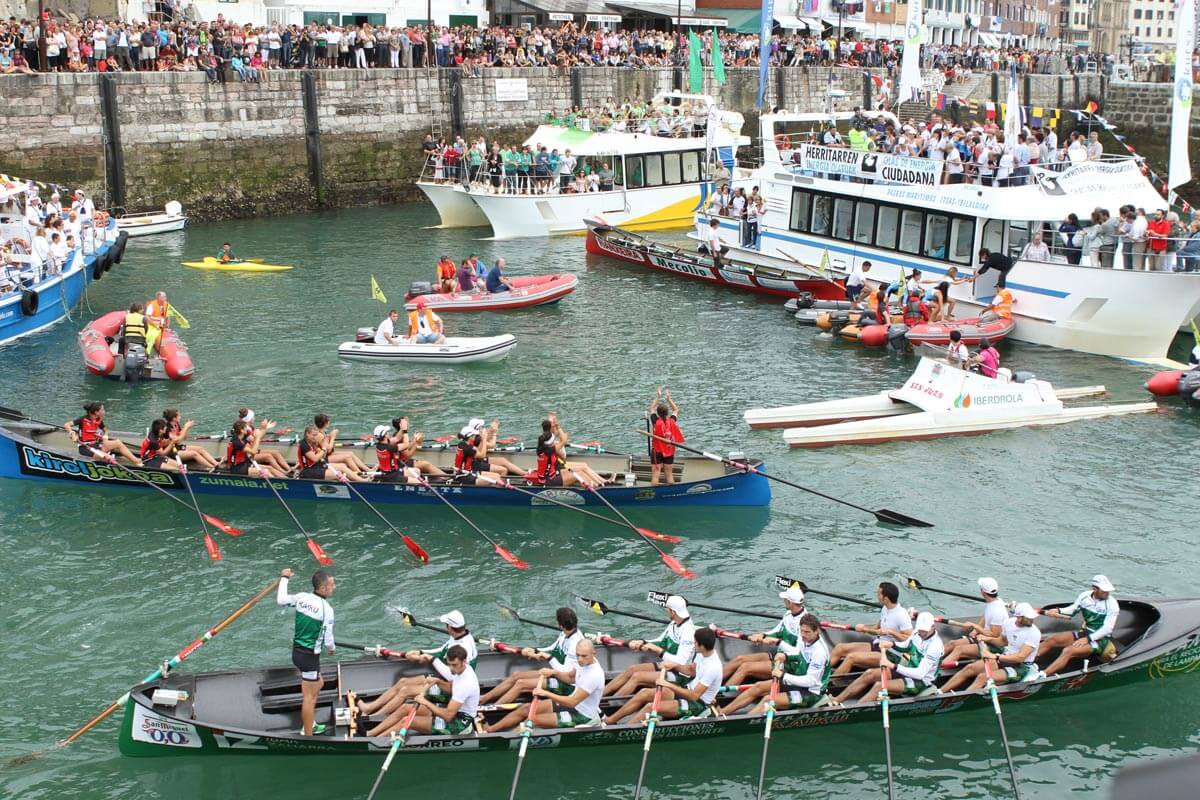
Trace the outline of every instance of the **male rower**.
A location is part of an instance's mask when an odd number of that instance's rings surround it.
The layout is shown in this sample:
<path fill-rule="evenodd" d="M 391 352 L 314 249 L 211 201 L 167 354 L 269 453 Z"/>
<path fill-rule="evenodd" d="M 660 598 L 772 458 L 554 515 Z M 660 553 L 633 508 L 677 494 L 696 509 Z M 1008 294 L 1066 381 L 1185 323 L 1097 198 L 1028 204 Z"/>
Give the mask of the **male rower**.
<path fill-rule="evenodd" d="M 1000 637 L 980 636 L 980 641 L 989 647 L 981 652 L 981 660 L 964 666 L 943 685 L 942 692 L 956 691 L 971 682 L 967 689 L 973 691 L 983 688 L 988 682 L 986 661 L 996 662 L 992 672 L 995 684 L 1014 683 L 1035 680 L 1040 676 L 1036 661 L 1042 636 L 1040 630 L 1034 623 L 1039 613 L 1028 603 L 1021 602 L 1014 607 L 1014 616 L 1004 622 Z"/>
<path fill-rule="evenodd" d="M 880 641 L 879 669 L 872 669 L 865 672 L 838 695 L 832 703 L 839 705 L 864 695 L 867 701 L 874 702 L 882 688 L 882 668 L 891 666 L 895 675 L 888 684 L 888 691 L 894 696 L 914 696 L 933 689 L 945 651 L 944 645 L 937 632 L 933 615 L 923 611 L 916 618 L 913 634 L 905 640 L 896 642 Z"/>
<path fill-rule="evenodd" d="M 662 656 L 661 667 L 668 671 L 668 677 L 678 685 L 686 685 L 692 676 L 692 660 L 694 652 L 696 627 L 691 619 L 685 599 L 677 595 L 670 595 L 665 604 L 670 623 L 659 638 L 653 641 L 634 639 L 627 643 L 628 649 Z M 651 662 L 632 664 L 604 687 L 604 696 L 632 694 L 636 689 L 654 684 L 660 666 Z"/>
<path fill-rule="evenodd" d="M 1120 611 L 1118 601 L 1111 595 L 1115 588 L 1105 575 L 1094 575 L 1091 589 L 1080 594 L 1072 604 L 1061 609 L 1044 609 L 1043 615 L 1067 620 L 1078 611 L 1083 616 L 1083 627 L 1076 631 L 1056 633 L 1043 639 L 1039 655 L 1046 655 L 1051 649 L 1062 648 L 1058 657 L 1042 671 L 1047 675 L 1053 675 L 1063 670 L 1071 661 L 1079 659 L 1091 659 L 1103 663 L 1113 660 L 1117 654 L 1115 643 L 1111 639 Z"/>
<path fill-rule="evenodd" d="M 436 657 L 431 664 L 441 678 L 430 676 L 423 678 L 431 688 L 437 687 L 439 696 L 449 696 L 449 701 L 443 706 L 423 695 L 417 696 L 415 700 L 419 708 L 409 728 L 415 732 L 424 734 L 463 735 L 475 733 L 475 720 L 480 700 L 480 688 L 478 678 L 469 661 L 466 649 L 458 644 L 447 649 L 444 660 Z M 375 729 L 388 726 L 382 733 L 373 735 L 384 735 L 400 729 L 408 715 L 409 709 L 400 707 Z"/>
<path fill-rule="evenodd" d="M 799 625 L 800 638 L 794 655 L 786 655 L 782 650 L 774 655 L 770 680 L 762 681 L 741 693 L 723 709 L 723 713 L 730 715 L 754 704 L 753 713 L 760 714 L 764 712 L 775 680 L 780 682 L 776 700 L 776 708 L 815 708 L 830 702 L 826 692 L 831 672 L 830 653 L 820 634 L 820 622 L 814 614 L 806 613 L 801 617 Z"/>
<path fill-rule="evenodd" d="M 577 661 L 577 647 L 584 637 L 578 628 L 578 619 L 575 611 L 567 607 L 559 607 L 556 612 L 556 619 L 560 632 L 554 642 L 547 648 L 522 648 L 521 655 L 528 659 L 548 663 L 548 667 L 555 673 L 547 679 L 546 687 L 559 695 L 570 695 L 575 689 L 562 675 L 573 672 Z M 542 670 L 531 670 L 512 673 L 481 698 L 481 703 L 511 703 L 523 694 L 531 692 L 537 685 Z"/>
<path fill-rule="evenodd" d="M 982 636 L 994 640 L 1002 635 L 1004 623 L 1010 618 L 1006 605 L 999 595 L 999 586 L 995 578 L 984 577 L 977 580 L 979 591 L 985 603 L 984 611 L 977 623 L 965 622 L 960 625 L 966 632 L 966 636 L 949 641 L 946 646 L 948 660 L 959 661 L 978 658 L 978 639 Z M 999 652 L 999 647 L 992 645 L 988 648 L 994 652 Z"/>
<path fill-rule="evenodd" d="M 855 669 L 865 669 L 874 666 L 878 662 L 879 643 L 884 640 L 893 642 L 910 637 L 912 629 L 912 621 L 909 612 L 898 603 L 899 589 L 894 583 L 884 581 L 877 588 L 877 597 L 881 606 L 878 625 L 857 624 L 853 626 L 854 631 L 875 636 L 870 642 L 844 642 L 835 646 L 831 654 L 831 664 L 836 666 L 834 675 L 844 675 Z"/>
<path fill-rule="evenodd" d="M 627 716 L 626 707 L 631 707 L 638 722 L 646 722 L 653 709 L 653 699 L 658 688 L 662 689 L 658 712 L 660 717 L 666 719 L 703 719 L 717 714 L 716 699 L 721 687 L 723 670 L 722 661 L 716 651 L 717 635 L 709 628 L 699 628 L 695 635 L 696 653 L 694 657 L 695 675 L 684 688 L 661 676 L 657 677 L 655 687 L 642 689 L 615 714 L 608 717 L 609 724 Z"/>
<path fill-rule="evenodd" d="M 316 703 L 324 682 L 320 669 L 320 655 L 323 643 L 329 656 L 335 653 L 333 629 L 335 620 L 333 608 L 326 599 L 335 591 L 336 583 L 332 575 L 323 570 L 316 570 L 311 579 L 313 592 L 288 593 L 288 582 L 294 573 L 289 567 L 281 571 L 277 595 L 278 606 L 295 606 L 292 661 L 300 673 L 302 692 L 301 718 L 302 722 L 302 735 L 309 736 L 324 733 L 326 725 L 314 723 Z"/>
<path fill-rule="evenodd" d="M 571 681 L 575 688 L 569 696 L 561 696 L 547 689 L 533 689 L 534 697 L 549 701 L 544 704 L 539 703 L 539 710 L 532 718 L 532 725 L 537 728 L 570 728 L 595 726 L 600 724 L 600 704 L 604 689 L 604 671 L 596 659 L 594 642 L 584 639 L 578 643 L 576 650 L 577 661 Z M 513 729 L 530 717 L 529 704 L 524 704 L 487 728 L 488 733 Z M 552 670 L 545 668 L 540 673 L 549 678 Z"/>
<path fill-rule="evenodd" d="M 767 632 L 751 634 L 747 639 L 753 644 L 778 645 L 778 651 L 789 657 L 796 654 L 799 641 L 799 624 L 806 611 L 804 592 L 797 586 L 792 586 L 778 595 L 783 602 L 786 612 L 776 626 Z M 738 656 L 725 665 L 725 683 L 737 685 L 754 680 L 764 680 L 769 677 L 773 668 L 771 654 L 766 652 L 754 652 Z"/>

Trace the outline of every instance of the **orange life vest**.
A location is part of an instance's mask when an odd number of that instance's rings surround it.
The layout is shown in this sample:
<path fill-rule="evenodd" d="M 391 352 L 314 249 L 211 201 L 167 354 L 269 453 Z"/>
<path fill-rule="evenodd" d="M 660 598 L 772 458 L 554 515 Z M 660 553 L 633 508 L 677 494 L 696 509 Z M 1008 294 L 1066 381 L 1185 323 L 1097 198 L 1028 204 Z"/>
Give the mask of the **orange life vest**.
<path fill-rule="evenodd" d="M 1011 319 L 1012 315 L 1012 306 L 1015 300 L 1010 290 L 1003 288 L 996 293 L 992 305 L 998 315 L 1005 319 Z"/>
<path fill-rule="evenodd" d="M 425 326 L 429 332 L 436 332 L 434 321 L 428 308 L 419 311 L 415 310 L 409 313 L 409 336 L 415 336 L 419 331 L 418 314 L 424 315 Z"/>
<path fill-rule="evenodd" d="M 169 327 L 169 317 L 168 312 L 169 304 L 164 302 L 160 305 L 157 300 L 152 300 L 146 304 L 145 315 L 151 324 L 164 329 Z"/>

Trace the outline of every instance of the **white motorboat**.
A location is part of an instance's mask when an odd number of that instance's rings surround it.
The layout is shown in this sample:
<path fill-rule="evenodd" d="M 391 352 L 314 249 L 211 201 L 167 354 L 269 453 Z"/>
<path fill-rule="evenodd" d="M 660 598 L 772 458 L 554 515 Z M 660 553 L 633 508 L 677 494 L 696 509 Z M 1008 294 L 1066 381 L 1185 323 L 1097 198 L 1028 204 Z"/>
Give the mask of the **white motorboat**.
<path fill-rule="evenodd" d="M 182 212 L 182 205 L 176 201 L 170 201 L 164 207 L 164 211 L 160 212 L 122 216 L 117 219 L 117 225 L 119 230 L 128 232 L 129 237 L 137 237 L 183 230 L 186 226 L 187 218 Z"/>
<path fill-rule="evenodd" d="M 916 370 L 902 388 L 861 397 L 768 409 L 750 409 L 743 416 L 752 428 L 786 427 L 783 438 L 791 447 L 815 447 L 935 438 L 953 435 L 977 434 L 1022 427 L 1060 424 L 1080 420 L 1154 411 L 1154 402 L 1095 406 L 1065 406 L 1063 400 L 1105 393 L 1102 385 L 1055 390 L 1050 383 L 1033 378 L 1020 382 L 989 378 L 923 357 Z"/>
<path fill-rule="evenodd" d="M 345 342 L 338 347 L 338 356 L 347 359 L 388 363 L 394 362 L 434 364 L 457 364 L 499 361 L 507 357 L 517 344 L 516 337 L 510 334 L 490 337 L 449 337 L 441 344 L 403 343 L 395 345 L 387 344 L 377 344 L 372 341 Z M 369 331 L 373 337 L 373 329 L 360 329 L 359 336 L 363 336 Z"/>

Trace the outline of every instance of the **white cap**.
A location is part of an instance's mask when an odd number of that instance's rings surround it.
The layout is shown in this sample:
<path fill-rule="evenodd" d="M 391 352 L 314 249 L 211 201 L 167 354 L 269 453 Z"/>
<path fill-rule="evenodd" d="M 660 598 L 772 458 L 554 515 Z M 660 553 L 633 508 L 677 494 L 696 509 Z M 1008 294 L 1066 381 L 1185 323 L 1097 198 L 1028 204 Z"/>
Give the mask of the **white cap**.
<path fill-rule="evenodd" d="M 678 595 L 670 595 L 667 599 L 665 604 L 666 608 L 681 617 L 689 617 L 688 608 L 685 599 Z"/>
<path fill-rule="evenodd" d="M 381 424 L 375 427 L 373 433 L 373 434 L 376 437 L 386 436 L 390 429 L 388 425 Z"/>
<path fill-rule="evenodd" d="M 804 604 L 805 596 L 803 591 L 797 586 L 791 586 L 785 591 L 779 593 L 780 599 L 796 604 Z"/>
<path fill-rule="evenodd" d="M 1105 592 L 1109 592 L 1114 591 L 1114 587 L 1109 579 L 1104 574 L 1098 574 L 1093 577 L 1091 582 L 1093 586 Z"/>
<path fill-rule="evenodd" d="M 485 424 L 485 420 L 478 418 L 472 418 L 465 427 L 461 429 L 460 436 L 465 437 L 472 435 L 482 430 Z"/>
<path fill-rule="evenodd" d="M 1028 602 L 1021 602 L 1016 604 L 1013 610 L 1014 615 L 1017 617 L 1033 620 L 1038 617 L 1037 611 Z"/>
<path fill-rule="evenodd" d="M 459 610 L 453 610 L 439 617 L 440 622 L 454 628 L 465 628 L 466 624 L 464 616 Z"/>
<path fill-rule="evenodd" d="M 983 593 L 990 594 L 998 594 L 999 590 L 999 586 L 997 580 L 991 577 L 981 577 L 977 582 L 980 589 Z"/>
<path fill-rule="evenodd" d="M 919 632 L 928 632 L 934 630 L 935 622 L 933 615 L 928 612 L 921 612 L 917 617 L 915 621 L 915 629 Z"/>
<path fill-rule="evenodd" d="M 254 410 L 247 410 L 247 413 L 240 419 L 247 423 L 252 423 L 255 417 Z"/>

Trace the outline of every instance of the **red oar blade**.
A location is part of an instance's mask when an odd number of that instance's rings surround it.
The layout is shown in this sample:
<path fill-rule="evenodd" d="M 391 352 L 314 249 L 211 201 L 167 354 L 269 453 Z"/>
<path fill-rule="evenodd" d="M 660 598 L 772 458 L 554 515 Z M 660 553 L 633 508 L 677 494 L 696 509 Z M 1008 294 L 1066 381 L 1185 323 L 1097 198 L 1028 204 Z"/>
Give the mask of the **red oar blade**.
<path fill-rule="evenodd" d="M 497 444 L 510 444 L 515 443 L 521 441 L 520 437 L 513 436 L 500 439 L 497 442 Z"/>
<path fill-rule="evenodd" d="M 243 535 L 243 531 L 207 513 L 203 513 L 204 520 L 209 524 L 228 535 L 235 537 Z"/>
<path fill-rule="evenodd" d="M 418 544 L 408 536 L 402 534 L 402 538 L 406 546 L 411 553 L 423 563 L 429 563 L 430 558 L 428 553 Z"/>
<path fill-rule="evenodd" d="M 674 544 L 678 544 L 682 542 L 682 538 L 678 536 L 659 533 L 648 529 L 639 527 L 637 530 L 641 535 L 648 539 Z"/>
<path fill-rule="evenodd" d="M 205 546 L 209 556 L 212 561 L 221 561 L 223 557 L 214 539 L 206 531 L 204 538 Z"/>
<path fill-rule="evenodd" d="M 443 435 L 435 438 L 434 441 L 438 443 L 443 443 L 451 441 L 457 438 L 455 435 L 449 434 L 447 435 Z"/>
<path fill-rule="evenodd" d="M 497 554 L 506 561 L 518 569 L 525 570 L 529 568 L 528 564 L 500 545 L 495 544 L 494 547 Z"/>
<path fill-rule="evenodd" d="M 321 546 L 313 538 L 307 538 L 307 546 L 310 552 L 316 561 L 323 566 L 331 565 L 335 562 L 325 552 Z"/>
<path fill-rule="evenodd" d="M 676 558 L 670 555 L 663 553 L 660 558 L 666 566 L 673 572 L 684 579 L 690 580 L 696 577 L 695 573 L 689 570 Z"/>

